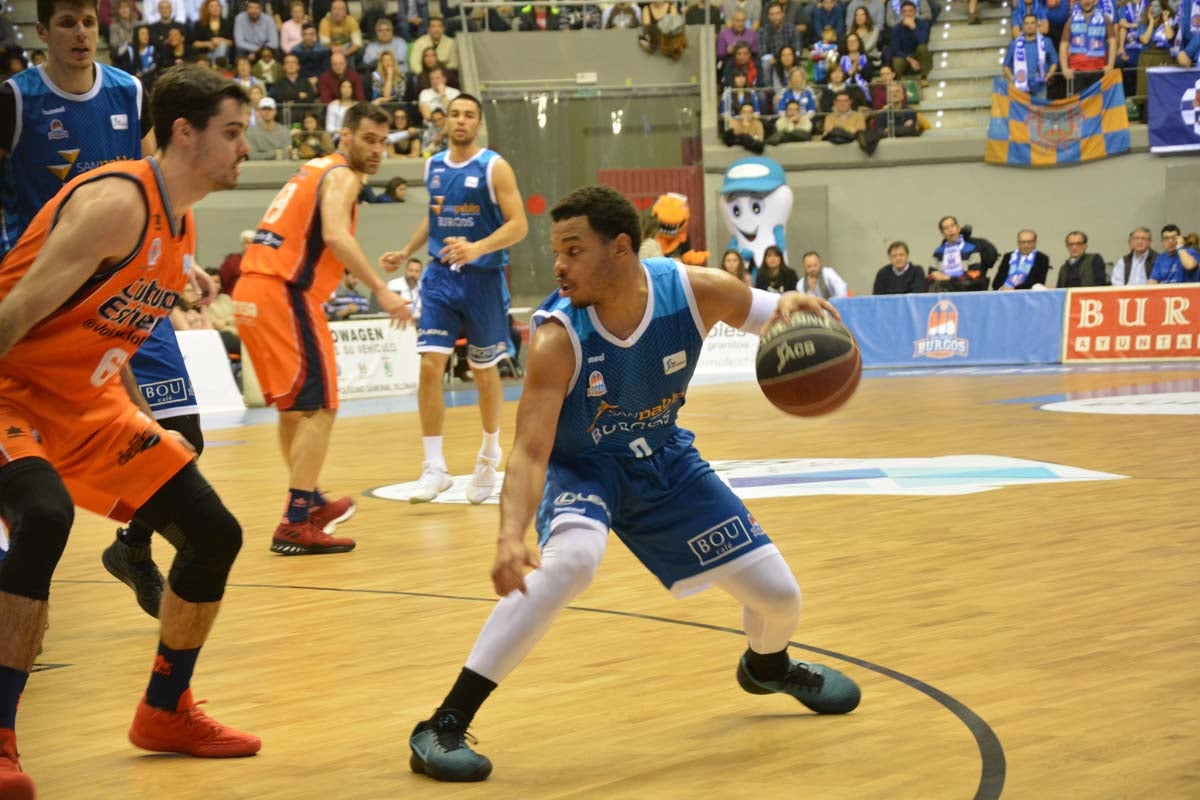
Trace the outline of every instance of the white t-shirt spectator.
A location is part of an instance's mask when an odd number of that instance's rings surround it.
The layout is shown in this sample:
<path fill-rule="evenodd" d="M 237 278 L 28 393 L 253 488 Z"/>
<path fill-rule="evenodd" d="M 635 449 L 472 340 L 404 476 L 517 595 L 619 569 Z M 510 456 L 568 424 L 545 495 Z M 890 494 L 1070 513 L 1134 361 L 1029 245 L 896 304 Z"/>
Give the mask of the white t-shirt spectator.
<path fill-rule="evenodd" d="M 446 86 L 443 95 L 439 96 L 437 90 L 430 88 L 421 91 L 418 97 L 418 101 L 423 114 L 427 116 L 435 108 L 439 108 L 444 111 L 448 111 L 447 107 L 451 101 L 461 94 L 460 90 L 450 86 Z"/>

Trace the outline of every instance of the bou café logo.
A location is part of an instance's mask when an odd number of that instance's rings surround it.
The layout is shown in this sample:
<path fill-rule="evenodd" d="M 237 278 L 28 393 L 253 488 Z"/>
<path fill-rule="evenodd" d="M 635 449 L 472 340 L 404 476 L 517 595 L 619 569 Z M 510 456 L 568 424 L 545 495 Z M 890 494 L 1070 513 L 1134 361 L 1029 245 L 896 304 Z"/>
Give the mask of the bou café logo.
<path fill-rule="evenodd" d="M 943 299 L 938 301 L 929 312 L 926 338 L 915 340 L 913 358 L 922 357 L 940 359 L 956 356 L 967 357 L 969 350 L 969 340 L 958 336 L 959 314 L 952 301 Z"/>

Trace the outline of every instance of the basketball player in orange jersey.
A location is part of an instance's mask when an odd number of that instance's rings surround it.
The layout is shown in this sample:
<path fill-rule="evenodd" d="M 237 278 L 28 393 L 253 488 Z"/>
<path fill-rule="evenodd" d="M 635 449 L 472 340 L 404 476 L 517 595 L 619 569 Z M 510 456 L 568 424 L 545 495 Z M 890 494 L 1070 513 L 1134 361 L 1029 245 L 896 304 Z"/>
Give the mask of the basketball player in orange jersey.
<path fill-rule="evenodd" d="M 33 218 L 16 247 L 0 263 L 0 513 L 11 526 L 11 548 L 0 579 L 0 799 L 33 798 L 34 785 L 18 764 L 14 729 L 17 705 L 45 627 L 50 583 L 73 523 L 73 504 L 126 523 L 136 512 L 178 546 L 161 606 L 161 635 L 148 688 L 137 709 L 128 738 L 143 749 L 205 757 L 248 756 L 260 750 L 260 739 L 222 726 L 195 707 L 189 686 L 196 660 L 216 618 L 228 573 L 241 545 L 241 528 L 199 472 L 181 435 L 168 433 L 133 404 L 118 378 L 122 366 L 174 305 L 192 270 L 195 235 L 191 206 L 211 191 L 234 188 L 245 155 L 246 99 L 239 87 L 208 70 L 182 65 L 158 77 L 152 96 L 158 156 L 104 165 L 72 180 Z"/>
<path fill-rule="evenodd" d="M 329 536 L 334 526 L 352 516 L 356 506 L 349 497 L 327 502 L 316 485 L 328 450 L 338 404 L 335 359 L 331 335 L 322 306 L 348 271 L 374 291 L 381 309 L 400 322 L 412 318 L 408 302 L 390 290 L 369 263 L 354 236 L 362 177 L 377 172 L 386 145 L 389 117 L 376 106 L 359 102 L 347 111 L 337 153 L 309 161 L 279 192 L 264 216 L 242 260 L 241 275 L 233 294 L 237 330 L 249 353 L 266 401 L 279 409 L 279 439 L 289 471 L 289 496 L 284 516 L 274 534 L 270 550 L 283 555 L 297 555 L 347 552 L 355 547 L 354 540 Z"/>

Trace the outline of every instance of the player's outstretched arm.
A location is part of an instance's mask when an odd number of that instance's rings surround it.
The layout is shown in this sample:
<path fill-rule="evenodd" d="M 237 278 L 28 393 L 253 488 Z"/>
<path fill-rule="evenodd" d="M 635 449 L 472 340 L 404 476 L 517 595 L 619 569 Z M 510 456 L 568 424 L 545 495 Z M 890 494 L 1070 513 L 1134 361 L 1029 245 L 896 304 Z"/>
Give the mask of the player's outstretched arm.
<path fill-rule="evenodd" d="M 145 200 L 139 187 L 131 181 L 119 179 L 104 179 L 78 187 L 59 213 L 59 219 L 33 263 L 0 304 L 0 358 L 37 324 L 61 307 L 96 272 L 116 264 L 136 253 L 148 220 Z M 122 220 L 122 225 L 112 225 L 114 219 Z"/>
<path fill-rule="evenodd" d="M 688 267 L 688 273 L 693 292 L 705 327 L 710 328 L 719 321 L 740 329 L 757 334 L 765 327 L 784 315 L 801 310 L 819 314 L 825 312 L 840 320 L 837 310 L 824 299 L 793 291 L 777 295 L 750 288 L 724 270 Z"/>
<path fill-rule="evenodd" d="M 525 592 L 525 569 L 536 567 L 538 562 L 534 551 L 525 544 L 525 536 L 542 498 L 547 467 L 563 402 L 576 367 L 574 350 L 567 329 L 555 322 L 545 322 L 536 329 L 526 361 L 526 375 L 517 411 L 515 441 L 507 463 L 501 498 L 501 517 L 496 558 L 491 573 L 497 595 L 504 596 L 515 590 Z"/>

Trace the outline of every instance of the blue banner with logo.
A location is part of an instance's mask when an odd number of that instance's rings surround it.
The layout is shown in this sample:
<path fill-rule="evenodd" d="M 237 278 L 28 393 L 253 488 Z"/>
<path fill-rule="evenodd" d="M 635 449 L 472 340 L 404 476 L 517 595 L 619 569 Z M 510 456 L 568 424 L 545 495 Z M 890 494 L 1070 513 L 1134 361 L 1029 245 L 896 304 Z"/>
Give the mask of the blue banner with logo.
<path fill-rule="evenodd" d="M 1147 68 L 1148 88 L 1148 123 L 1151 152 L 1163 153 L 1200 150 L 1200 69 L 1182 69 L 1174 67 Z"/>
<path fill-rule="evenodd" d="M 990 365 L 1044 363 L 1059 363 L 1061 356 L 1066 290 L 1030 290 L 1021 291 L 894 295 L 842 298 L 833 302 L 858 341 L 866 367 Z"/>

